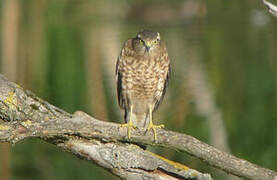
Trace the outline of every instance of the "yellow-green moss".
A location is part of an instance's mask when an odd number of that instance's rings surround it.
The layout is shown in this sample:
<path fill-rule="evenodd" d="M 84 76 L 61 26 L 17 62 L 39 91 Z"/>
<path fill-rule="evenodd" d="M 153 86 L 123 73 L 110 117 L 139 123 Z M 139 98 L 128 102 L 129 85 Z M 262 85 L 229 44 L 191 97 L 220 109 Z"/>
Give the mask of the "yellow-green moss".
<path fill-rule="evenodd" d="M 26 127 L 31 126 L 32 125 L 32 121 L 28 120 L 24 121 L 21 123 L 21 124 Z"/>
<path fill-rule="evenodd" d="M 197 172 L 194 172 L 190 175 L 194 176 L 197 176 Z"/>
<path fill-rule="evenodd" d="M 15 83 L 15 86 L 18 88 L 23 89 L 20 85 Z"/>
<path fill-rule="evenodd" d="M 0 126 L 0 130 L 8 130 L 10 127 L 9 126 L 1 125 Z"/>
<path fill-rule="evenodd" d="M 9 108 L 14 110 L 15 108 L 16 110 L 17 101 L 16 96 L 14 92 L 9 92 L 8 96 L 7 97 L 4 101 L 9 107 Z"/>

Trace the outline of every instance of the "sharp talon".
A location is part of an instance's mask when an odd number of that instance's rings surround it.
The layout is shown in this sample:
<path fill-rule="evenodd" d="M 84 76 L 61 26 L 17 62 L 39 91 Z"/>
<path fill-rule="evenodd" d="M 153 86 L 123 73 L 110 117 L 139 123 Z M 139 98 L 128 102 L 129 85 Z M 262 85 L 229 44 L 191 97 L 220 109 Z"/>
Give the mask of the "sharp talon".
<path fill-rule="evenodd" d="M 155 143 L 157 140 L 157 136 L 156 129 L 159 128 L 163 128 L 166 127 L 162 124 L 160 125 L 152 125 L 154 124 L 150 121 L 149 125 L 147 129 L 147 131 L 151 129 L 153 130 L 154 135 L 154 139 Z"/>
<path fill-rule="evenodd" d="M 136 129 L 137 128 L 132 122 L 132 121 L 127 122 L 129 123 L 123 124 L 122 123 L 121 127 L 127 127 L 127 134 L 129 140 L 131 137 L 131 130 L 132 128 Z"/>

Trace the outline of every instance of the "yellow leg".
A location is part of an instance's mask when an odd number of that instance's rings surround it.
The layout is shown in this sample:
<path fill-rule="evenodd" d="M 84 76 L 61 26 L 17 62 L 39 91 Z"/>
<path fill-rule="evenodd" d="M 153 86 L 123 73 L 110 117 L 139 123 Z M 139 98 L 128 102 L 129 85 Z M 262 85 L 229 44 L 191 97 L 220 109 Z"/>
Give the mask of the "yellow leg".
<path fill-rule="evenodd" d="M 157 137 L 156 128 L 164 128 L 165 126 L 163 124 L 159 125 L 154 125 L 152 121 L 152 106 L 150 106 L 149 111 L 149 120 L 150 118 L 149 124 L 147 130 L 148 130 L 152 129 L 154 134 L 154 140 L 157 141 Z"/>
<path fill-rule="evenodd" d="M 121 127 L 127 127 L 127 132 L 129 140 L 131 137 L 131 130 L 132 128 L 136 128 L 137 127 L 133 124 L 132 120 L 133 106 L 130 106 L 130 115 L 128 123 L 122 124 Z"/>

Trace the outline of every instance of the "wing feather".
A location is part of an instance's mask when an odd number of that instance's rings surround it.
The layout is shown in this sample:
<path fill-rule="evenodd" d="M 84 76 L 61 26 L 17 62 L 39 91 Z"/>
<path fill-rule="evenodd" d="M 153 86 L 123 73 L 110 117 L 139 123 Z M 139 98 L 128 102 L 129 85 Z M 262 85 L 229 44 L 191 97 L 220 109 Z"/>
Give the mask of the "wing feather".
<path fill-rule="evenodd" d="M 123 106 L 123 102 L 122 87 L 122 75 L 119 70 L 119 65 L 121 56 L 120 54 L 117 60 L 116 67 L 115 75 L 116 73 L 117 89 L 117 95 L 118 103 L 121 109 L 125 108 Z"/>
<path fill-rule="evenodd" d="M 155 104 L 154 111 L 158 108 L 162 101 L 164 97 L 168 86 L 169 80 L 171 76 L 171 67 L 169 63 L 168 68 L 168 69 L 164 84 L 162 94 L 160 98 L 158 99 L 157 100 Z"/>

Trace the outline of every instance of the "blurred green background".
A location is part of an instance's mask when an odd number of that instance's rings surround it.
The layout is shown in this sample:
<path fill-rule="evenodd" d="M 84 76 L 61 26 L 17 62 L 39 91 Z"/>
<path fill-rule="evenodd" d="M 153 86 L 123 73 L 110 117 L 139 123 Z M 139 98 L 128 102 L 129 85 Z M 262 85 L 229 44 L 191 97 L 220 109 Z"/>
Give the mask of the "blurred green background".
<path fill-rule="evenodd" d="M 277 98 L 276 94 L 277 72 L 277 19 L 269 14 L 261 1 L 245 0 L 220 1 L 188 0 L 181 1 L 135 0 L 128 1 L 108 0 L 0 0 L 0 65 L 1 73 L 53 104 L 71 113 L 77 110 L 82 110 L 97 118 L 107 121 L 122 122 L 122 114 L 117 104 L 114 72 L 116 60 L 124 41 L 135 36 L 138 31 L 144 28 L 149 28 L 160 32 L 162 39 L 166 42 L 171 59 L 173 72 L 168 91 L 163 103 L 155 114 L 154 121 L 165 124 L 166 129 L 189 134 L 207 143 L 264 167 L 277 170 Z M 91 179 L 117 179 L 95 165 L 79 159 L 51 145 L 36 139 L 29 139 L 11 148 L 5 144 L 0 144 L 0 180 L 21 180 L 46 179 L 60 180 Z M 151 151 L 204 172 L 211 173 L 215 179 L 236 179 L 206 165 L 199 160 L 188 155 L 167 149 L 149 147 Z"/>

